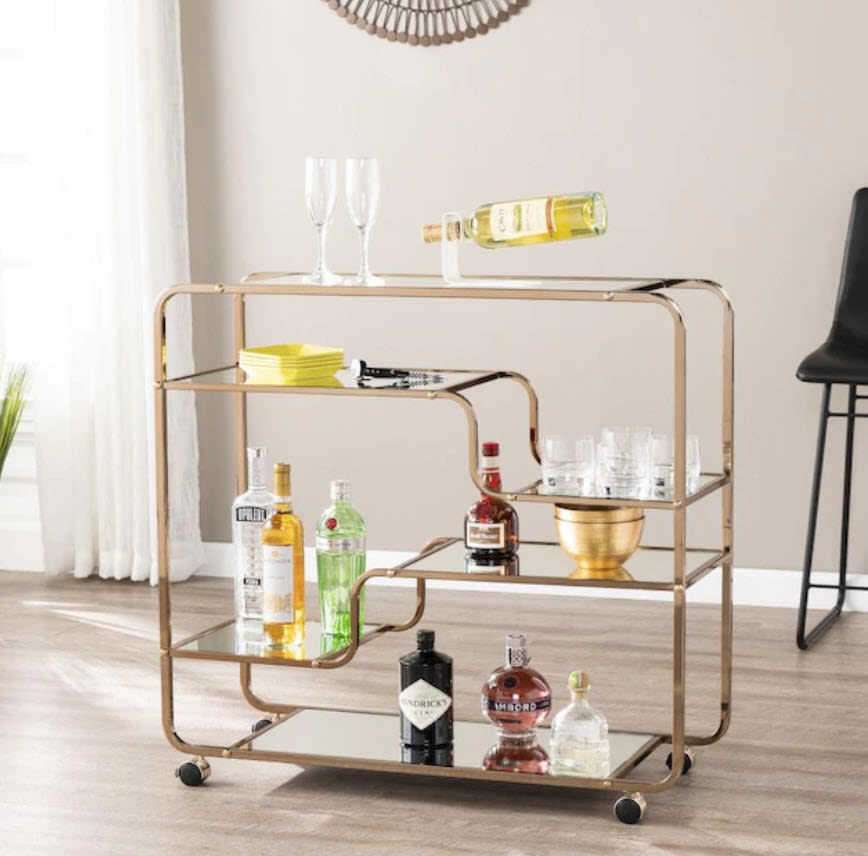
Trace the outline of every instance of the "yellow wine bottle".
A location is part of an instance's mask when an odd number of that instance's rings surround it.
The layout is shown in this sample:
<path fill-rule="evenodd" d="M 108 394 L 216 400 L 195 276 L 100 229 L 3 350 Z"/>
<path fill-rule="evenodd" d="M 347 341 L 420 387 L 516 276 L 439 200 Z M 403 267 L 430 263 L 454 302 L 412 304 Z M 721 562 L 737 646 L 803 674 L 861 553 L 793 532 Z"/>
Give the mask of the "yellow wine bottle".
<path fill-rule="evenodd" d="M 607 227 L 607 209 L 604 197 L 596 192 L 580 193 L 485 204 L 447 228 L 446 240 L 473 240 L 481 247 L 489 249 L 510 246 L 519 246 L 552 241 L 603 235 Z M 423 240 L 429 243 L 443 240 L 443 227 L 439 223 L 422 227 Z"/>
<path fill-rule="evenodd" d="M 263 589 L 263 629 L 269 648 L 284 650 L 305 643 L 304 535 L 301 520 L 292 512 L 290 468 L 288 464 L 279 463 L 274 465 L 274 513 L 264 525 L 261 536 L 263 563 L 262 581 Z"/>

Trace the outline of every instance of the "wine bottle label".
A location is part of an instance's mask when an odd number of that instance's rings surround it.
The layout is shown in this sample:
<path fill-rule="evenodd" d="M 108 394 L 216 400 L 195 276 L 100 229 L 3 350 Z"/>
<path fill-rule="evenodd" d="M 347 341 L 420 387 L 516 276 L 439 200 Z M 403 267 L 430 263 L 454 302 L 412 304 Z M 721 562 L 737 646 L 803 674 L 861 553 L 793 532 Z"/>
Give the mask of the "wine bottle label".
<path fill-rule="evenodd" d="M 399 696 L 399 706 L 404 716 L 419 730 L 423 730 L 429 727 L 448 711 L 452 704 L 451 697 L 421 678 L 404 689 Z"/>
<path fill-rule="evenodd" d="M 525 702 L 519 701 L 499 701 L 484 699 L 484 705 L 486 709 L 497 712 L 516 713 L 525 713 L 548 709 L 551 707 L 551 699 L 543 699 Z"/>
<path fill-rule="evenodd" d="M 235 520 L 240 523 L 253 523 L 262 524 L 266 522 L 268 516 L 266 508 L 258 506 L 239 506 L 235 511 Z"/>
<path fill-rule="evenodd" d="M 341 553 L 348 552 L 356 552 L 365 550 L 365 537 L 349 538 L 329 538 L 317 536 L 315 543 L 316 551 Z"/>
<path fill-rule="evenodd" d="M 481 523 L 466 521 L 465 545 L 469 548 L 482 549 L 504 549 L 506 545 L 505 523 Z"/>
<path fill-rule="evenodd" d="M 492 204 L 490 215 L 490 229 L 492 237 L 496 242 L 531 236 L 554 234 L 553 215 L 553 197 L 545 197 L 514 202 Z"/>
<path fill-rule="evenodd" d="M 479 562 L 469 557 L 465 564 L 465 569 L 466 573 L 500 575 L 506 575 L 508 571 L 506 564 L 500 563 L 494 563 L 488 564 Z"/>
<path fill-rule="evenodd" d="M 290 546 L 279 546 L 263 545 L 263 623 L 292 623 L 294 619 L 293 589 L 294 581 L 294 548 Z"/>

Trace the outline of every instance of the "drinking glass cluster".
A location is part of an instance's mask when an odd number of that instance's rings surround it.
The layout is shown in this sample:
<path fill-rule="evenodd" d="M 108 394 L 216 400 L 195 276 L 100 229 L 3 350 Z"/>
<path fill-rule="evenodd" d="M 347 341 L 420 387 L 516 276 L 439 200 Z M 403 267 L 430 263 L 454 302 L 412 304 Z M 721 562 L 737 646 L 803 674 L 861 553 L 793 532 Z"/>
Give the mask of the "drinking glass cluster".
<path fill-rule="evenodd" d="M 670 500 L 674 498 L 674 441 L 670 435 L 654 434 L 650 427 L 605 427 L 597 444 L 591 435 L 576 437 L 557 435 L 543 437 L 542 445 L 542 482 L 539 492 L 556 495 L 613 498 Z M 699 438 L 695 435 L 688 435 L 686 445 L 686 485 L 688 494 L 695 492 L 699 487 L 700 469 Z"/>

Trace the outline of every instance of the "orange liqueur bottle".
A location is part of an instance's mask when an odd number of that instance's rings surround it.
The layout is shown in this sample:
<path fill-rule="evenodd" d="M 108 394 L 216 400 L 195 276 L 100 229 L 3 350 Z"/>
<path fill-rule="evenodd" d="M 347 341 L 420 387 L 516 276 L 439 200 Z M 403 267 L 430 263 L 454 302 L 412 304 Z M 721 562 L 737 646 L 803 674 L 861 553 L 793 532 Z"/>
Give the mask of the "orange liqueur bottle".
<path fill-rule="evenodd" d="M 469 554 L 478 558 L 507 557 L 515 554 L 519 546 L 518 516 L 514 508 L 504 500 L 483 494 L 469 510 L 465 518 L 465 546 Z M 499 467 L 499 442 L 484 442 L 482 446 L 482 458 L 480 478 L 484 487 L 490 490 L 500 492 L 502 488 Z"/>

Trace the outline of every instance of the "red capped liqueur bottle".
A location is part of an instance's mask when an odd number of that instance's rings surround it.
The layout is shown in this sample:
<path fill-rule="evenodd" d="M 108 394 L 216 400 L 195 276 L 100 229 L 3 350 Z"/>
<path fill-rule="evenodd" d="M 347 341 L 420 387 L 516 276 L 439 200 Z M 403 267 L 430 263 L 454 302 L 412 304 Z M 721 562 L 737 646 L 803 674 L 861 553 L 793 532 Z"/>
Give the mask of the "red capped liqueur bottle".
<path fill-rule="evenodd" d="M 483 493 L 465 515 L 465 546 L 469 555 L 477 558 L 508 557 L 514 555 L 519 547 L 519 529 L 518 516 L 514 508 L 508 502 Z M 499 443 L 490 441 L 482 443 L 481 456 L 480 480 L 487 489 L 498 492 L 502 490 L 499 463 Z"/>

